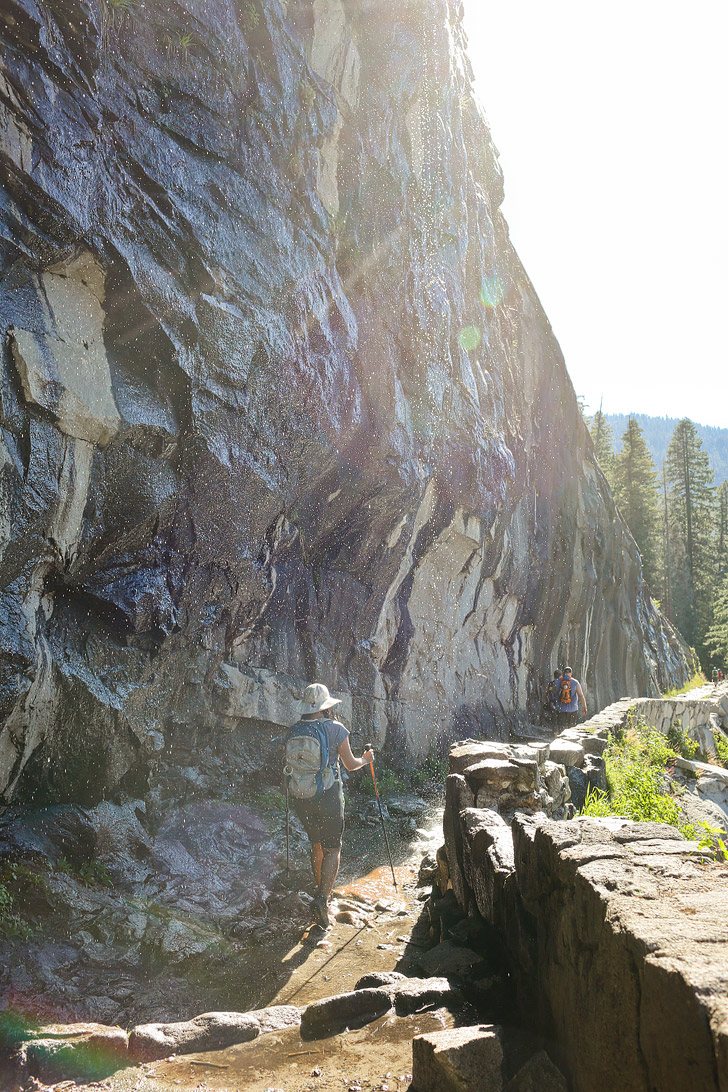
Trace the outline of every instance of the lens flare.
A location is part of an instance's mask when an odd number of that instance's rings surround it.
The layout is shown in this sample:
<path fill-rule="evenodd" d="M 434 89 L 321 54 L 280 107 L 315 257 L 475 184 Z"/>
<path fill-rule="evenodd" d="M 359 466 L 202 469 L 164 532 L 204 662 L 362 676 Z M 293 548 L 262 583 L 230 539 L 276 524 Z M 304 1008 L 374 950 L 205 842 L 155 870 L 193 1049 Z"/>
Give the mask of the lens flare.
<path fill-rule="evenodd" d="M 480 329 L 475 326 L 472 325 L 462 328 L 459 334 L 459 343 L 464 350 L 469 352 L 477 348 L 481 342 L 482 336 Z"/>
<path fill-rule="evenodd" d="M 498 306 L 503 301 L 505 293 L 504 283 L 498 274 L 494 274 L 485 278 L 482 283 L 480 298 L 483 305 L 488 309 L 492 309 Z"/>

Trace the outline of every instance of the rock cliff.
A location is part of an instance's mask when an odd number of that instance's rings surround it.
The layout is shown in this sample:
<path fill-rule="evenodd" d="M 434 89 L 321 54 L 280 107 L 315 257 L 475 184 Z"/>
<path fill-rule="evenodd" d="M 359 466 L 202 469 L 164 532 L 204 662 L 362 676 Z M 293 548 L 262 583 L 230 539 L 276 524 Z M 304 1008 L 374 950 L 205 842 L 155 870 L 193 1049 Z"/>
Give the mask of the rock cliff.
<path fill-rule="evenodd" d="M 474 727 L 486 734 L 535 710 L 545 674 L 566 658 L 583 679 L 591 706 L 685 680 L 686 650 L 658 613 L 643 583 L 639 557 L 598 469 L 557 342 L 507 236 L 497 153 L 472 91 L 458 0 L 173 0 L 129 4 L 103 0 L 6 0 L 0 13 L 1 341 L 0 370 L 0 664 L 0 790 L 5 801 L 91 803 L 120 788 L 138 792 L 159 771 L 207 748 L 213 763 L 235 758 L 237 770 L 265 762 L 272 725 L 288 722 L 293 692 L 315 676 L 349 696 L 352 723 L 422 757 L 438 737 Z M 231 745 L 221 733 L 242 723 L 251 731 Z"/>

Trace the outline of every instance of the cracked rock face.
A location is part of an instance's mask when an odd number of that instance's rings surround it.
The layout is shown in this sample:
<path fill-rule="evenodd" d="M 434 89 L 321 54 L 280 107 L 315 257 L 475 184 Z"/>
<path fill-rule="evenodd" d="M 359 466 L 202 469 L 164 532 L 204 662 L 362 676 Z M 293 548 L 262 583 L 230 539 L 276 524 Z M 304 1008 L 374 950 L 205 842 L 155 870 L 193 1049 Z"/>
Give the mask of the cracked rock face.
<path fill-rule="evenodd" d="M 230 728 L 254 742 L 242 751 L 243 767 L 270 763 L 266 741 L 292 719 L 290 698 L 315 676 L 349 698 L 352 724 L 419 757 L 447 732 L 487 734 L 538 709 L 541 685 L 558 661 L 571 660 L 593 706 L 687 678 L 686 652 L 646 594 L 637 553 L 596 465 L 557 343 L 507 236 L 497 155 L 470 83 L 458 5 L 439 0 L 253 0 L 243 6 L 224 0 L 173 8 L 156 0 L 129 11 L 83 1 L 8 0 L 0 15 L 0 153 L 2 188 L 0 223 L 0 791 L 5 801 L 91 804 L 121 788 L 137 795 L 166 765 L 189 766 L 189 748 L 223 748 Z"/>

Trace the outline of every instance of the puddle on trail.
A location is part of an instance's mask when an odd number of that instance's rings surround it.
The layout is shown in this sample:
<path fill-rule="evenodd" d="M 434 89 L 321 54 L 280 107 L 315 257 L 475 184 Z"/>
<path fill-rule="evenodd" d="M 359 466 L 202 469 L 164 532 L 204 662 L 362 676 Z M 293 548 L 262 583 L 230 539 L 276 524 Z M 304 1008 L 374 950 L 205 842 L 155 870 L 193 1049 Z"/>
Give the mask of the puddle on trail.
<path fill-rule="evenodd" d="M 388 865 L 375 868 L 365 876 L 360 877 L 337 887 L 333 895 L 337 898 L 360 900 L 364 903 L 391 912 L 407 909 L 408 903 L 406 888 L 414 882 L 417 873 L 414 865 L 402 865 L 394 868 L 397 885 L 397 890 L 394 888 L 391 869 Z"/>

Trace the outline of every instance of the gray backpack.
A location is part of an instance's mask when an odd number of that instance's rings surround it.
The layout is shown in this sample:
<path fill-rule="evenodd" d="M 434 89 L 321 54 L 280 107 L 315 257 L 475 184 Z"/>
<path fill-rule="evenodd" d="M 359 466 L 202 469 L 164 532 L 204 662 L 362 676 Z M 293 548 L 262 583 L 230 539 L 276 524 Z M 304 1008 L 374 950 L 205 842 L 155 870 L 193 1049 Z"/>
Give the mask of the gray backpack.
<path fill-rule="evenodd" d="M 286 779 L 289 792 L 295 797 L 301 799 L 316 799 L 332 786 L 336 778 L 335 773 L 330 763 L 327 720 L 301 721 L 290 730 L 286 739 L 284 775 Z"/>

